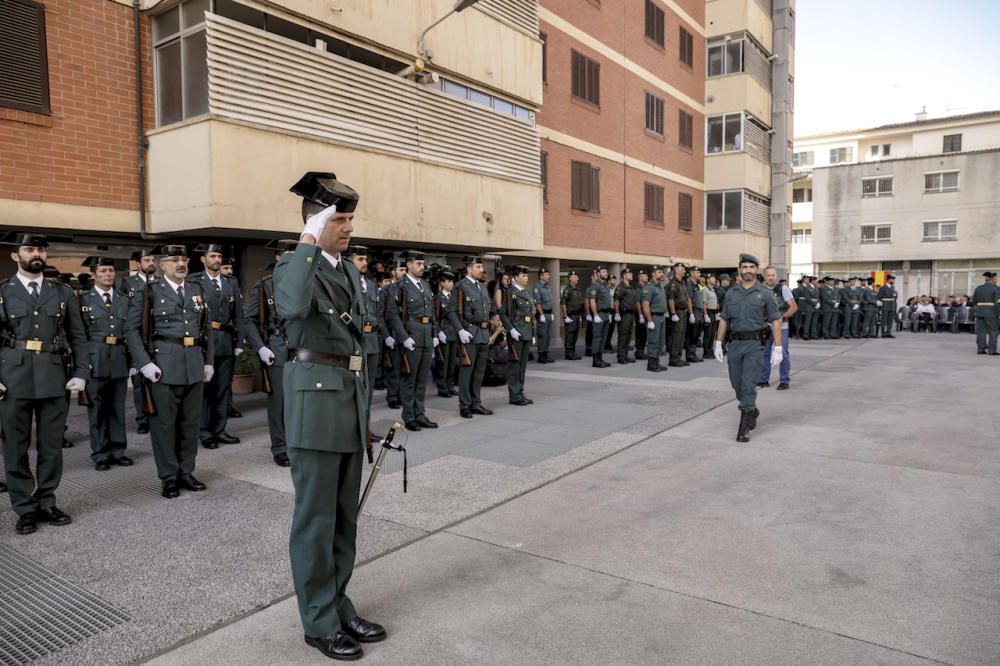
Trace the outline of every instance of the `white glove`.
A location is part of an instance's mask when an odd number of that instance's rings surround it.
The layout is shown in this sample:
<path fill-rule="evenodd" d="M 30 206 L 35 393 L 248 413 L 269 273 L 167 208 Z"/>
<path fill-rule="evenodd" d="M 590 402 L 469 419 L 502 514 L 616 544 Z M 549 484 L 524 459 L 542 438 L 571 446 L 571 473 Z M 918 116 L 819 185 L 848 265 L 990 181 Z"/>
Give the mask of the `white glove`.
<path fill-rule="evenodd" d="M 140 370 L 141 374 L 149 381 L 155 383 L 160 379 L 162 373 L 159 367 L 151 362 L 142 367 Z"/>
<path fill-rule="evenodd" d="M 858 304 L 854 304 L 856 305 L 853 305 L 852 309 L 856 311 L 857 310 L 859 309 L 859 305 Z"/>
<path fill-rule="evenodd" d="M 591 322 L 594 320 L 592 315 L 588 314 L 587 316 L 586 314 L 586 321 Z"/>
<path fill-rule="evenodd" d="M 327 223 L 337 212 L 336 206 L 331 206 L 312 216 L 307 220 L 303 231 L 300 235 L 300 239 L 306 235 L 312 235 L 318 244 Z"/>
<path fill-rule="evenodd" d="M 214 376 L 214 367 L 211 365 L 203 365 L 203 380 L 207 383 L 211 381 Z"/>
<path fill-rule="evenodd" d="M 695 317 L 693 313 L 690 313 L 688 319 L 689 323 L 694 324 L 695 322 Z"/>
<path fill-rule="evenodd" d="M 275 354 L 266 346 L 261 348 L 258 352 L 258 356 L 263 363 L 268 366 L 273 365 L 275 358 Z"/>
<path fill-rule="evenodd" d="M 436 348 L 439 346 L 440 342 L 438 338 L 436 337 L 432 339 L 432 341 L 433 347 Z"/>
<path fill-rule="evenodd" d="M 412 351 L 414 350 L 416 345 L 414 339 L 408 337 L 402 344 L 407 350 Z"/>
<path fill-rule="evenodd" d="M 645 324 L 646 322 L 645 318 L 643 315 L 639 315 L 639 323 L 641 324 Z"/>
<path fill-rule="evenodd" d="M 772 352 L 771 361 L 771 365 L 774 366 L 780 365 L 783 358 L 783 350 L 781 346 L 774 346 Z"/>
<path fill-rule="evenodd" d="M 473 339 L 473 335 L 466 330 L 462 329 L 458 333 L 460 339 L 463 344 L 469 344 Z"/>
<path fill-rule="evenodd" d="M 679 322 L 679 316 L 675 314 L 674 314 L 672 315 L 671 316 L 671 321 L 674 322 Z"/>
<path fill-rule="evenodd" d="M 511 328 L 510 334 L 511 338 L 515 341 L 520 341 L 521 337 L 521 336 L 517 329 L 516 328 L 512 329 Z"/>
<path fill-rule="evenodd" d="M 715 359 L 721 363 L 724 363 L 723 345 L 721 341 L 716 340 L 714 343 L 714 355 Z"/>
<path fill-rule="evenodd" d="M 564 319 L 564 323 L 569 324 L 573 323 L 573 319 L 571 317 L 567 316 Z"/>
<path fill-rule="evenodd" d="M 244 350 L 243 348 L 237 347 L 236 347 L 234 351 L 235 352 L 235 356 L 239 356 L 243 354 Z"/>
<path fill-rule="evenodd" d="M 709 315 L 705 314 L 704 317 L 704 323 L 709 324 L 711 323 L 711 318 Z"/>
<path fill-rule="evenodd" d="M 615 322 L 619 322 L 621 321 L 621 317 L 620 313 L 616 313 L 614 316 L 614 320 Z"/>
<path fill-rule="evenodd" d="M 82 391 L 85 389 L 86 381 L 81 378 L 74 377 L 69 380 L 68 381 L 65 387 L 67 391 Z"/>
<path fill-rule="evenodd" d="M 538 317 L 540 322 L 543 323 L 547 322 L 546 321 L 546 314 L 540 314 Z"/>
<path fill-rule="evenodd" d="M 655 322 L 651 321 L 649 321 L 646 325 L 648 330 L 655 330 Z"/>
<path fill-rule="evenodd" d="M 442 344 L 446 344 L 447 342 L 447 338 L 446 334 L 442 331 L 441 330 L 438 334 L 437 338 L 440 342 Z"/>
<path fill-rule="evenodd" d="M 385 340 L 385 344 L 389 349 L 393 349 L 395 345 L 395 340 L 391 336 L 387 336 Z"/>
<path fill-rule="evenodd" d="M 603 323 L 603 321 L 600 315 L 594 315 L 593 318 L 593 323 Z"/>
<path fill-rule="evenodd" d="M 129 368 L 129 376 L 130 378 L 134 376 L 138 372 L 136 368 Z"/>
<path fill-rule="evenodd" d="M 880 308 L 884 307 L 884 303 L 881 301 L 878 302 L 878 307 Z"/>
<path fill-rule="evenodd" d="M 5 396 L 6 390 L 6 386 L 1 383 L 0 384 L 0 400 L 2 400 Z"/>

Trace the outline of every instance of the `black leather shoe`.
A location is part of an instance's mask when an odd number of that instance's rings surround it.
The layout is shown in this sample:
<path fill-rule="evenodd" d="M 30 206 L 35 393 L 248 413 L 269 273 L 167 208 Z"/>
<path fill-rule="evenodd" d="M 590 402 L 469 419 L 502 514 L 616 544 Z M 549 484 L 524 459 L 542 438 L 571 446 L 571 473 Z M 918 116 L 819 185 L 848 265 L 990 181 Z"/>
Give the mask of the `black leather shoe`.
<path fill-rule="evenodd" d="M 137 430 L 138 434 L 148 434 L 150 430 L 150 427 L 148 423 L 142 423 L 138 425 Z"/>
<path fill-rule="evenodd" d="M 522 399 L 518 399 L 520 400 L 516 400 L 510 401 L 510 404 L 518 406 L 528 406 L 529 404 L 526 400 Z"/>
<path fill-rule="evenodd" d="M 281 467 L 290 467 L 291 465 L 289 457 L 286 453 L 279 453 L 275 455 L 274 454 L 273 459 L 275 464 Z"/>
<path fill-rule="evenodd" d="M 421 429 L 420 425 L 415 421 L 405 422 L 405 429 L 412 431 L 420 431 Z"/>
<path fill-rule="evenodd" d="M 0 493 L 6 493 L 8 489 L 7 488 L 6 484 L 4 482 L 0 482 Z"/>
<path fill-rule="evenodd" d="M 116 465 L 121 466 L 131 466 L 135 463 L 132 459 L 124 455 L 119 457 L 112 460 L 111 462 Z"/>
<path fill-rule="evenodd" d="M 102 461 L 95 463 L 95 471 L 108 471 L 110 468 L 110 463 L 107 461 Z"/>
<path fill-rule="evenodd" d="M 234 408 L 230 407 L 227 411 L 227 418 L 242 418 L 243 414 L 239 411 Z"/>
<path fill-rule="evenodd" d="M 530 405 L 534 403 L 534 401 L 525 397 L 524 399 L 523 397 L 523 401 Z"/>
<path fill-rule="evenodd" d="M 1000 355 L 1000 352 L 989 352 L 988 355 Z"/>
<path fill-rule="evenodd" d="M 984 350 L 980 350 L 976 352 L 978 353 L 976 354 L 982 355 L 986 355 L 988 351 Z"/>
<path fill-rule="evenodd" d="M 416 420 L 417 425 L 423 428 L 427 428 L 431 429 L 438 428 L 438 423 L 431 421 L 425 417 L 421 417 Z"/>
<path fill-rule="evenodd" d="M 782 391 L 787 390 L 790 388 L 788 383 L 784 382 L 782 382 L 777 386 L 777 390 Z"/>
<path fill-rule="evenodd" d="M 688 364 L 678 361 L 670 361 L 669 364 L 670 367 L 686 367 L 684 366 Z"/>
<path fill-rule="evenodd" d="M 759 409 L 755 408 L 750 414 L 748 429 L 751 431 L 755 429 L 757 425 L 757 420 L 760 414 Z"/>
<path fill-rule="evenodd" d="M 449 390 L 449 395 L 452 397 L 456 397 L 460 395 L 459 391 L 453 388 Z"/>
<path fill-rule="evenodd" d="M 386 631 L 381 625 L 367 621 L 360 617 L 356 617 L 348 623 L 345 629 L 348 634 L 360 643 L 371 643 L 383 641 L 386 637 Z"/>
<path fill-rule="evenodd" d="M 22 535 L 33 534 L 37 529 L 37 520 L 35 512 L 28 512 L 18 518 L 15 527 L 16 533 Z"/>
<path fill-rule="evenodd" d="M 201 441 L 202 446 L 207 449 L 217 449 L 219 445 L 215 438 L 206 438 Z"/>
<path fill-rule="evenodd" d="M 163 481 L 161 495 L 164 497 L 170 499 L 179 497 L 179 490 L 177 482 L 171 479 Z"/>
<path fill-rule="evenodd" d="M 388 407 L 392 409 L 398 409 L 402 407 L 401 402 L 397 401 L 387 402 Z"/>
<path fill-rule="evenodd" d="M 198 492 L 207 490 L 207 486 L 198 480 L 191 474 L 180 475 L 177 481 L 178 486 L 186 490 Z"/>
<path fill-rule="evenodd" d="M 448 398 L 452 397 L 452 395 L 450 391 L 444 391 L 440 390 L 439 389 L 438 394 L 439 397 Z"/>
<path fill-rule="evenodd" d="M 62 448 L 66 449 L 67 448 L 72 448 L 76 445 L 73 442 L 68 440 L 69 439 L 64 438 L 62 444 Z"/>
<path fill-rule="evenodd" d="M 483 415 L 493 415 L 493 411 L 484 407 L 480 405 L 480 406 L 471 407 L 470 411 L 474 414 Z"/>
<path fill-rule="evenodd" d="M 224 432 L 216 436 L 215 439 L 218 443 L 227 444 L 236 444 L 241 442 L 240 438 L 232 435 L 224 431 Z"/>
<path fill-rule="evenodd" d="M 345 631 L 340 631 L 328 636 L 318 638 L 303 636 L 306 644 L 317 649 L 325 656 L 337 660 L 358 660 L 364 655 L 361 645 Z"/>
<path fill-rule="evenodd" d="M 769 387 L 769 382 L 759 382 L 756 384 L 757 388 L 765 388 Z"/>
<path fill-rule="evenodd" d="M 460 409 L 460 416 L 463 418 L 469 419 L 473 418 L 473 415 L 470 409 Z"/>
<path fill-rule="evenodd" d="M 54 506 L 48 509 L 37 511 L 35 515 L 37 522 L 46 522 L 52 525 L 61 526 L 70 524 L 72 520 L 70 516 Z"/>
<path fill-rule="evenodd" d="M 750 412 L 740 411 L 740 421 L 736 438 L 736 441 L 743 443 L 749 442 L 749 425 L 751 413 Z"/>

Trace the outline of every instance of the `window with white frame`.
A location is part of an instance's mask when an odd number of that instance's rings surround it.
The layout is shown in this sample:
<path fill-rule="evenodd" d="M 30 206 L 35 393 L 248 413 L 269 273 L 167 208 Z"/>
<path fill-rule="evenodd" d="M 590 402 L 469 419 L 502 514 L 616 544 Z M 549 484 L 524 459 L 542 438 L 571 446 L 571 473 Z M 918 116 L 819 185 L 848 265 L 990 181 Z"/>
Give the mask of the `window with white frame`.
<path fill-rule="evenodd" d="M 839 148 L 832 148 L 829 152 L 829 162 L 831 165 L 848 162 L 853 162 L 853 147 L 843 147 Z"/>
<path fill-rule="evenodd" d="M 953 192 L 958 190 L 959 182 L 959 171 L 932 172 L 925 174 L 925 193 Z"/>
<path fill-rule="evenodd" d="M 957 220 L 935 220 L 933 221 L 925 221 L 923 224 L 923 241 L 950 241 L 957 240 Z"/>
<path fill-rule="evenodd" d="M 814 165 L 814 157 L 815 155 L 814 151 L 793 152 L 793 167 L 809 167 Z"/>
<path fill-rule="evenodd" d="M 706 194 L 706 231 L 735 231 L 741 229 L 743 190 L 738 190 L 721 192 L 710 192 Z"/>
<path fill-rule="evenodd" d="M 802 187 L 793 189 L 793 203 L 811 203 L 813 200 L 813 191 L 811 187 Z"/>
<path fill-rule="evenodd" d="M 707 77 L 713 77 L 746 72 L 767 90 L 771 90 L 771 66 L 766 52 L 750 34 L 743 32 L 712 40 L 707 46 Z"/>
<path fill-rule="evenodd" d="M 523 121 L 534 124 L 534 114 L 531 110 L 503 99 L 464 85 L 448 79 L 442 78 L 440 82 L 440 88 L 445 93 L 468 100 L 478 105 L 493 109 L 505 115 L 512 115 Z"/>
<path fill-rule="evenodd" d="M 706 135 L 707 146 L 705 151 L 709 154 L 713 154 L 725 152 L 735 152 L 743 149 L 742 120 L 742 113 L 731 113 L 718 116 L 713 116 L 706 119 L 707 126 Z"/>
<path fill-rule="evenodd" d="M 892 196 L 893 192 L 893 176 L 884 177 L 872 177 L 862 178 L 862 197 L 865 198 Z"/>
<path fill-rule="evenodd" d="M 189 0 L 151 18 L 152 24 L 154 52 L 154 73 L 157 127 L 177 122 L 208 112 L 207 45 L 205 27 L 205 15 L 211 8 L 209 0 Z"/>
<path fill-rule="evenodd" d="M 811 229 L 792 229 L 792 243 L 797 245 L 800 244 L 806 244 L 811 242 Z"/>
<path fill-rule="evenodd" d="M 861 225 L 861 244 L 891 243 L 891 224 L 874 224 L 872 225 Z"/>

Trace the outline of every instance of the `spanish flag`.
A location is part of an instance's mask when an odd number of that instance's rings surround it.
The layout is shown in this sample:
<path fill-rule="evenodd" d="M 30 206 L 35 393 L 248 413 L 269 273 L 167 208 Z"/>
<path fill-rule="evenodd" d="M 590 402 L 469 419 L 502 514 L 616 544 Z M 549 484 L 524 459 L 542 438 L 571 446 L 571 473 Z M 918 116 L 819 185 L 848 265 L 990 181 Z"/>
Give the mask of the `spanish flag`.
<path fill-rule="evenodd" d="M 880 287 L 886 283 L 887 271 L 871 271 L 871 277 L 873 277 L 875 286 Z"/>

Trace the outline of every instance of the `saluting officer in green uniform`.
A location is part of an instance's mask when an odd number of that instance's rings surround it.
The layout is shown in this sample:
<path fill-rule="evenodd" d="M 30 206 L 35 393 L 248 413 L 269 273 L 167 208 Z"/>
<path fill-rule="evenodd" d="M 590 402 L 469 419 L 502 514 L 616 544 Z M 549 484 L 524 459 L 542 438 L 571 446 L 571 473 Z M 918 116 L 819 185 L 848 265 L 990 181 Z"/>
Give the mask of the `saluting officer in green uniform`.
<path fill-rule="evenodd" d="M 293 580 L 306 643 L 332 659 L 352 660 L 362 657 L 361 643 L 384 640 L 385 628 L 360 618 L 346 592 L 355 562 L 358 506 L 368 413 L 367 378 L 364 367 L 363 334 L 358 324 L 363 320 L 363 295 L 356 266 L 340 257 L 349 245 L 358 194 L 337 180 L 333 173 L 308 172 L 291 190 L 303 197 L 302 215 L 306 223 L 296 250 L 283 256 L 274 270 L 275 302 L 287 336 L 290 357 L 284 369 L 286 432 L 295 499 L 289 546 Z"/>
<path fill-rule="evenodd" d="M 127 277 L 122 281 L 121 288 L 122 293 L 128 296 L 130 303 L 135 293 L 142 291 L 146 283 L 156 279 L 157 259 L 152 247 L 137 250 L 131 254 L 131 259 L 137 263 L 135 274 Z M 142 410 L 142 398 L 147 380 L 137 370 L 131 360 L 132 355 L 128 354 L 131 380 L 133 391 L 133 400 L 139 434 L 149 433 L 149 415 Z"/>
<path fill-rule="evenodd" d="M 214 375 L 214 345 L 206 299 L 200 283 L 189 279 L 187 248 L 182 245 L 165 245 L 158 252 L 163 279 L 149 283 L 131 298 L 126 329 L 126 338 L 133 364 L 151 384 L 152 403 L 155 410 L 150 419 L 152 447 L 164 498 L 178 498 L 180 487 L 192 491 L 203 491 L 207 487 L 193 476 L 198 448 L 201 409 L 204 386 Z"/>
<path fill-rule="evenodd" d="M 418 431 L 424 428 L 437 428 L 438 424 L 427 417 L 425 410 L 425 394 L 430 375 L 430 367 L 433 350 L 440 342 L 437 336 L 437 324 L 434 318 L 434 300 L 430 284 L 422 278 L 424 270 L 424 254 L 411 249 L 406 255 L 407 274 L 397 285 L 393 298 L 389 305 L 389 322 L 393 334 L 409 367 L 408 373 L 401 369 L 400 385 L 403 421 L 407 430 Z"/>
<path fill-rule="evenodd" d="M 584 310 L 584 303 L 582 294 L 579 288 L 579 272 L 572 270 L 567 273 L 567 284 L 563 289 L 561 295 L 561 305 L 564 324 L 564 353 L 566 360 L 578 360 L 581 358 L 575 353 Z"/>
<path fill-rule="evenodd" d="M 406 273 L 406 259 L 396 259 L 391 262 L 391 284 L 383 290 L 383 303 L 382 318 L 385 323 L 386 336 L 383 340 L 383 345 L 387 348 L 389 363 L 384 367 L 386 388 L 386 399 L 389 407 L 395 409 L 401 407 L 401 359 L 402 353 L 401 340 L 396 340 L 390 324 L 390 305 L 397 297 L 397 290 Z"/>
<path fill-rule="evenodd" d="M 895 276 L 889 273 L 886 277 L 886 282 L 879 289 L 877 295 L 880 310 L 882 315 L 882 338 L 896 338 L 893 334 L 896 318 L 897 294 L 894 285 Z"/>
<path fill-rule="evenodd" d="M 686 266 L 679 262 L 673 265 L 673 275 L 666 288 L 667 302 L 671 317 L 672 326 L 671 328 L 669 365 L 675 367 L 683 367 L 690 364 L 683 356 L 686 328 L 689 321 L 689 312 L 691 312 L 690 295 L 685 282 L 686 274 Z"/>
<path fill-rule="evenodd" d="M 17 535 L 36 532 L 38 521 L 62 526 L 71 523 L 71 518 L 57 507 L 55 493 L 60 483 L 63 469 L 62 446 L 68 408 L 67 391 L 84 391 L 89 378 L 85 334 L 76 297 L 70 287 L 42 277 L 47 259 L 48 240 L 43 234 L 21 233 L 14 242 L 10 258 L 19 266 L 15 276 L 0 283 L 0 423 L 4 437 L 4 465 L 12 508 L 18 516 L 15 527 Z M 28 455 L 33 422 L 36 427 L 36 471 L 32 476 Z M 71 377 L 67 377 L 63 353 L 71 354 Z"/>
<path fill-rule="evenodd" d="M 748 433 L 756 427 L 759 411 L 756 406 L 757 384 L 761 376 L 764 353 L 769 327 L 773 342 L 771 365 L 779 365 L 783 357 L 782 343 L 781 318 L 772 290 L 757 281 L 758 259 L 752 255 L 742 253 L 739 258 L 739 270 L 741 281 L 729 291 L 721 313 L 714 350 L 715 357 L 720 363 L 724 362 L 723 341 L 729 331 L 728 364 L 730 380 L 738 398 L 741 417 L 736 439 L 739 443 L 749 441 Z"/>
<path fill-rule="evenodd" d="M 79 300 L 82 319 L 86 331 L 90 378 L 86 389 L 89 399 L 88 412 L 92 461 L 97 471 L 107 471 L 111 465 L 130 466 L 134 463 L 126 454 L 125 407 L 129 369 L 125 345 L 125 332 L 129 308 L 129 297 L 115 288 L 116 272 L 114 259 L 107 257 L 90 257 L 86 262 L 94 276 L 95 285 L 88 291 L 81 293 Z"/>
<path fill-rule="evenodd" d="M 659 362 L 660 350 L 664 343 L 665 329 L 665 317 L 667 309 L 666 291 L 663 285 L 664 267 L 659 265 L 654 265 L 651 270 L 652 278 L 643 288 L 639 295 L 640 304 L 645 322 L 647 341 L 645 354 L 647 362 L 647 371 L 656 372 L 664 372 L 668 369 Z"/>
<path fill-rule="evenodd" d="M 244 319 L 244 336 L 262 363 L 271 387 L 271 392 L 267 397 L 267 408 L 271 455 L 275 464 L 281 467 L 290 467 L 290 460 L 287 454 L 283 409 L 284 401 L 283 375 L 287 354 L 287 344 L 283 327 L 275 306 L 273 272 L 258 279 L 251 294 Z M 269 243 L 266 247 L 275 250 L 275 264 L 286 251 L 293 251 L 298 241 L 285 239 Z"/>
<path fill-rule="evenodd" d="M 507 383 L 510 404 L 524 406 L 534 403 L 524 395 L 524 386 L 527 363 L 534 327 L 535 303 L 531 292 L 527 289 L 528 279 L 528 267 L 517 264 L 510 269 L 511 286 L 505 294 L 499 315 L 508 337 Z M 597 329 L 595 327 L 594 344 L 599 345 Z M 596 354 L 601 353 L 598 345 Z"/>
<path fill-rule="evenodd" d="M 1000 311 L 1000 288 L 997 284 L 997 273 L 988 271 L 983 273 L 985 280 L 984 284 L 979 285 L 974 292 L 972 300 L 975 306 L 975 326 L 977 337 L 977 354 L 1000 355 L 997 349 L 998 330 L 1000 332 L 1000 320 L 998 320 L 998 311 Z"/>
<path fill-rule="evenodd" d="M 470 364 L 459 366 L 459 397 L 460 415 L 464 418 L 472 418 L 473 414 L 492 415 L 492 411 L 482 406 L 480 392 L 484 377 L 488 358 L 490 338 L 490 300 L 486 287 L 481 281 L 485 271 L 482 258 L 478 256 L 467 256 L 462 259 L 466 266 L 466 275 L 456 285 L 454 307 L 446 312 L 458 334 L 460 344 L 469 358 Z"/>
<path fill-rule="evenodd" d="M 587 291 L 587 307 L 592 319 L 593 328 L 591 344 L 591 352 L 593 359 L 592 366 L 599 368 L 610 367 L 610 363 L 603 361 L 602 355 L 608 327 L 613 325 L 613 299 L 611 291 L 607 285 L 608 271 L 605 266 L 598 266 L 596 270 L 596 278 Z"/>
<path fill-rule="evenodd" d="M 632 283 L 632 269 L 626 268 L 619 273 L 621 279 L 615 290 L 613 297 L 614 319 L 617 324 L 617 362 L 622 364 L 635 362 L 628 357 L 628 351 L 635 320 L 636 293 Z"/>
<path fill-rule="evenodd" d="M 549 354 L 551 331 L 553 320 L 553 297 L 550 285 L 551 274 L 547 269 L 541 268 L 538 273 L 539 279 L 534 286 L 533 295 L 536 305 L 537 336 L 538 362 L 542 364 L 554 363 Z"/>

